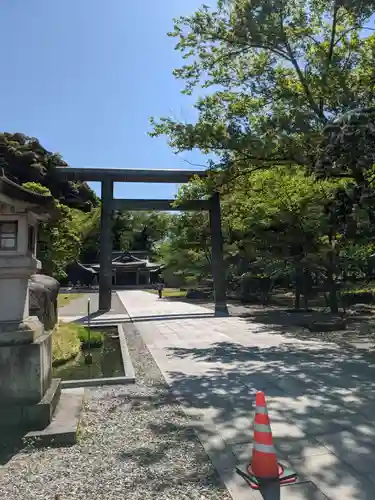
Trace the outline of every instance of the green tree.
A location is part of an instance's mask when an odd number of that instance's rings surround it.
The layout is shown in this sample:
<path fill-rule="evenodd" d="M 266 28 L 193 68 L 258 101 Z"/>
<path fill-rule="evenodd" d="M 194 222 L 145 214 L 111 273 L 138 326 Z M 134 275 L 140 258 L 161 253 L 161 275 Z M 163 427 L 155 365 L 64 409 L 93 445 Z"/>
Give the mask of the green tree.
<path fill-rule="evenodd" d="M 0 169 L 2 168 L 6 176 L 19 184 L 30 182 L 38 183 L 48 188 L 55 199 L 66 205 L 76 208 L 88 211 L 93 207 L 98 206 L 98 199 L 96 195 L 86 183 L 65 181 L 57 176 L 56 167 L 68 167 L 68 165 L 62 158 L 60 154 L 47 151 L 36 138 L 29 137 L 21 133 L 12 133 L 4 132 L 0 134 Z"/>
<path fill-rule="evenodd" d="M 171 217 L 169 226 L 168 235 L 157 247 L 157 253 L 169 270 L 175 274 L 181 276 L 186 280 L 190 280 L 198 282 L 211 277 L 211 239 L 209 226 L 208 215 L 200 212 L 186 212 Z"/>
<path fill-rule="evenodd" d="M 174 75 L 185 83 L 184 93 L 191 95 L 204 88 L 195 103 L 198 117 L 195 123 L 183 123 L 169 117 L 151 118 L 151 136 L 167 136 L 169 145 L 178 152 L 196 149 L 217 159 L 207 161 L 214 171 L 207 187 L 229 184 L 223 193 L 235 189 L 229 181 L 249 172 L 281 166 L 301 166 L 308 172 L 317 172 L 323 176 L 350 178 L 354 181 L 352 186 L 330 188 L 322 219 L 326 227 L 320 234 L 319 251 L 330 293 L 331 310 L 338 310 L 335 277 L 340 275 L 346 246 L 351 245 L 359 230 L 355 217 L 356 204 L 363 208 L 363 197 L 372 197 L 373 161 L 373 113 L 355 113 L 335 126 L 349 131 L 344 152 L 337 140 L 327 146 L 327 136 L 331 135 L 330 121 L 351 108 L 374 106 L 375 72 L 375 34 L 370 24 L 375 2 L 325 0 L 321 1 L 264 0 L 234 0 L 225 2 L 218 0 L 216 9 L 204 6 L 192 15 L 175 20 L 174 31 L 168 35 L 177 39 L 176 50 L 180 51 L 184 60 L 183 66 L 174 71 Z M 278 230 L 269 262 L 276 265 L 275 250 L 279 245 L 280 255 L 284 256 L 286 245 L 276 243 L 289 239 L 296 241 L 300 235 L 295 214 L 280 206 L 275 206 L 275 216 L 286 220 L 285 230 Z M 318 163 L 322 150 L 333 156 Z M 296 249 L 293 266 L 305 251 Z M 250 187 L 244 198 L 255 196 Z M 315 216 L 310 215 L 304 222 L 312 223 Z M 266 246 L 262 250 L 263 259 L 269 253 Z M 315 201 L 310 199 L 309 208 L 315 207 Z M 254 212 L 249 206 L 248 218 Z M 359 188 L 356 196 L 349 193 Z M 269 237 L 262 236 L 269 244 Z M 243 253 L 243 242 L 239 241 Z"/>
<path fill-rule="evenodd" d="M 206 154 L 215 154 L 219 161 L 208 163 L 233 175 L 247 169 L 252 170 L 280 164 L 298 164 L 314 169 L 318 149 L 322 139 L 322 131 L 328 120 L 352 106 L 369 106 L 374 104 L 375 35 L 368 24 L 375 7 L 372 2 L 325 0 L 320 1 L 264 0 L 234 0 L 227 2 L 219 0 L 216 9 L 204 6 L 192 15 L 175 20 L 174 30 L 168 35 L 177 39 L 176 49 L 182 53 L 184 65 L 174 71 L 174 75 L 185 82 L 185 93 L 192 94 L 197 88 L 204 88 L 206 95 L 198 97 L 195 105 L 198 115 L 197 123 L 183 123 L 168 117 L 150 120 L 153 126 L 152 136 L 166 135 L 172 148 L 177 151 L 197 149 Z"/>
<path fill-rule="evenodd" d="M 156 243 L 164 239 L 168 229 L 169 221 L 169 215 L 162 212 L 133 212 L 119 212 L 116 216 L 114 222 L 114 247 L 119 250 L 142 250 L 152 252 Z"/>
<path fill-rule="evenodd" d="M 70 262 L 77 260 L 80 252 L 81 240 L 79 230 L 78 218 L 81 217 L 81 213 L 62 204 L 55 200 L 56 206 L 60 212 L 60 217 L 56 220 L 50 222 L 42 223 L 39 228 L 38 237 L 37 255 L 42 264 L 42 271 L 46 274 L 50 275 L 60 280 L 66 276 L 65 269 Z M 38 193 L 51 196 L 51 192 L 46 187 L 34 182 L 23 183 L 23 187 Z"/>
<path fill-rule="evenodd" d="M 159 242 L 163 241 L 167 235 L 170 225 L 170 216 L 168 213 L 158 212 L 139 212 L 135 214 L 136 227 L 135 225 L 136 233 L 133 242 L 133 249 L 146 250 L 150 251 L 152 256 Z"/>
<path fill-rule="evenodd" d="M 113 246 L 114 250 L 123 251 L 130 250 L 133 244 L 135 227 L 134 214 L 130 212 L 124 211 L 120 211 L 115 215 L 113 225 Z"/>
<path fill-rule="evenodd" d="M 304 296 L 306 307 L 313 280 L 327 283 L 329 296 L 337 302 L 336 291 L 331 279 L 338 271 L 334 265 L 338 266 L 340 261 L 338 256 L 343 246 L 336 244 L 339 239 L 341 244 L 337 221 L 332 233 L 332 223 L 325 208 L 333 201 L 340 186 L 339 181 L 319 180 L 313 175 L 307 175 L 302 167 L 296 168 L 276 167 L 272 169 L 241 176 L 228 183 L 222 191 L 222 220 L 225 258 L 228 269 L 228 285 L 235 287 L 238 282 L 246 295 L 248 285 L 254 293 L 255 287 L 265 300 L 268 293 L 277 282 L 293 282 L 295 287 L 295 308 L 301 308 L 301 296 Z M 196 272 L 208 273 L 210 269 L 202 264 L 202 259 L 196 259 L 197 252 L 201 255 L 205 244 L 211 244 L 207 218 L 205 224 L 192 221 L 190 214 L 187 219 L 180 219 L 175 231 L 171 232 L 166 252 L 173 251 L 175 265 L 185 269 L 194 268 Z M 209 191 L 206 183 L 198 179 L 180 189 L 178 199 L 181 200 L 207 196 Z M 186 252 L 192 248 L 196 251 L 193 255 Z"/>
<path fill-rule="evenodd" d="M 100 229 L 101 205 L 93 209 L 88 213 L 76 210 L 72 212 L 73 218 L 73 224 L 78 232 L 81 242 L 81 248 L 80 250 L 79 259 L 86 263 L 92 263 L 96 261 L 99 255 L 100 241 Z"/>
<path fill-rule="evenodd" d="M 255 173 L 236 180 L 230 194 L 226 196 L 223 205 L 224 216 L 229 218 L 233 229 L 241 235 L 241 244 L 248 254 L 248 259 L 251 263 L 250 267 L 258 274 L 276 278 L 287 277 L 295 283 L 295 307 L 300 309 L 300 298 L 302 293 L 307 300 L 313 275 L 323 269 L 326 274 L 329 270 L 329 262 L 325 254 L 324 238 L 327 234 L 328 220 L 323 208 L 335 195 L 336 183 L 323 180 L 319 181 L 313 176 L 307 176 L 302 168 L 292 169 L 276 168 L 268 171 Z"/>
<path fill-rule="evenodd" d="M 154 248 L 157 243 L 164 239 L 168 229 L 169 221 L 169 215 L 161 212 L 144 212 L 120 211 L 113 216 L 113 248 L 117 251 L 124 251 L 141 250 L 153 253 Z M 94 262 L 99 258 L 100 240 L 100 206 L 93 211 L 93 216 L 87 220 L 87 228 L 82 235 L 82 244 L 81 257 L 83 261 L 88 263 Z"/>

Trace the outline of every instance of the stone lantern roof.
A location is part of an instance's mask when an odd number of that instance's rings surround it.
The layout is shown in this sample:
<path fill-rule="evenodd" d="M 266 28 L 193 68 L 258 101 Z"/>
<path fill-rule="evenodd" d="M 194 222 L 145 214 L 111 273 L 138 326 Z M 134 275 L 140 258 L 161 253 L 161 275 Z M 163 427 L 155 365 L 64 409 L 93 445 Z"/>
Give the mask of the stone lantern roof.
<path fill-rule="evenodd" d="M 40 194 L 25 188 L 7 178 L 1 168 L 0 170 L 0 204 L 4 204 L 18 207 L 32 213 L 39 221 L 54 220 L 60 218 L 60 212 L 56 206 L 54 198 L 52 196 Z"/>

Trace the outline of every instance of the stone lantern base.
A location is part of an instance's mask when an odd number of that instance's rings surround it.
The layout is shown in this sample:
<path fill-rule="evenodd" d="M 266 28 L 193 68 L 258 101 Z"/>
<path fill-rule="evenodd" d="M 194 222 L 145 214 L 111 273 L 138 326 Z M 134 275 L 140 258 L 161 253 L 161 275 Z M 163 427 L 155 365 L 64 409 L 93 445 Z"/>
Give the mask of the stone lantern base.
<path fill-rule="evenodd" d="M 2 425 L 2 436 L 6 437 L 9 429 L 9 435 L 21 433 L 34 436 L 44 433 L 45 438 L 55 435 L 66 436 L 67 424 L 66 419 L 71 409 L 78 410 L 81 397 L 62 393 L 60 400 L 61 380 L 52 380 L 52 333 L 48 330 L 54 326 L 49 323 L 47 332 L 38 319 L 29 316 L 29 278 L 41 268 L 41 264 L 37 259 L 36 245 L 38 223 L 58 219 L 62 215 L 56 207 L 53 197 L 35 193 L 7 179 L 0 168 L 0 352 L 0 425 Z M 73 419 L 71 442 L 75 439 L 76 419 Z"/>
<path fill-rule="evenodd" d="M 43 326 L 37 318 L 30 317 L 21 322 L 0 322 L 0 399 L 1 403 L 0 416 L 0 424 L 9 427 L 23 428 L 29 430 L 38 430 L 43 429 L 50 424 L 54 411 L 59 400 L 61 390 L 60 380 L 52 379 L 52 333 L 44 331 Z"/>

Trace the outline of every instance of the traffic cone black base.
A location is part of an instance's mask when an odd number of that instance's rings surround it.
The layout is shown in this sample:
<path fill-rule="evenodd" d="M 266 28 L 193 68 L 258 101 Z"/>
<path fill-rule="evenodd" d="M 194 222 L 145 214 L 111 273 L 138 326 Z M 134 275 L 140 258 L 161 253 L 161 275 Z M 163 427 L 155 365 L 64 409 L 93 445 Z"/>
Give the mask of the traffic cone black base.
<path fill-rule="evenodd" d="M 293 471 L 285 467 L 277 461 L 277 456 L 273 441 L 271 428 L 264 391 L 259 391 L 256 393 L 254 427 L 254 437 L 251 461 L 244 471 L 236 467 L 236 472 L 254 489 L 259 489 L 263 486 L 275 483 L 281 485 L 295 483 L 298 475 Z"/>
<path fill-rule="evenodd" d="M 297 481 L 297 475 L 294 471 L 283 466 L 282 464 L 278 463 L 279 474 L 277 478 L 272 478 L 268 479 L 258 478 L 251 472 L 251 462 L 247 468 L 245 472 L 238 468 L 236 468 L 236 472 L 244 479 L 245 479 L 251 488 L 258 489 L 262 486 L 267 484 L 271 482 L 279 482 L 280 486 L 281 485 L 291 484 Z"/>

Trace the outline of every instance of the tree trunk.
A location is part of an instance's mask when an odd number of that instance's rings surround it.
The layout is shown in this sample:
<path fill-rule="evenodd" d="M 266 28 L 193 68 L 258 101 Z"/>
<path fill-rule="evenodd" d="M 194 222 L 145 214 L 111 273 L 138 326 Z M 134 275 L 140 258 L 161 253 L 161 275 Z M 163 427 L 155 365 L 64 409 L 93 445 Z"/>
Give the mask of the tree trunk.
<path fill-rule="evenodd" d="M 299 263 L 296 263 L 295 270 L 296 277 L 295 292 L 294 309 L 298 311 L 301 307 L 301 300 L 302 286 L 302 282 L 301 267 Z"/>
<path fill-rule="evenodd" d="M 335 270 L 336 266 L 335 243 L 333 235 L 331 230 L 329 236 L 329 240 L 331 248 L 329 254 L 327 270 L 327 280 L 329 299 L 329 303 L 330 309 L 332 314 L 337 314 L 339 311 L 337 291 L 335 280 Z"/>
<path fill-rule="evenodd" d="M 299 310 L 300 308 L 300 304 L 301 294 L 298 286 L 296 286 L 295 294 L 294 307 L 295 310 Z"/>
<path fill-rule="evenodd" d="M 346 267 L 343 271 L 343 276 L 342 274 L 343 279 L 343 283 L 344 282 L 346 283 L 348 279 L 348 275 Z"/>
<path fill-rule="evenodd" d="M 305 311 L 308 311 L 309 307 L 309 305 L 308 296 L 304 294 L 304 307 Z"/>
<path fill-rule="evenodd" d="M 339 312 L 338 302 L 337 291 L 334 276 L 332 272 L 332 270 L 328 270 L 328 277 L 327 284 L 328 282 L 329 303 L 331 313 L 336 314 Z"/>
<path fill-rule="evenodd" d="M 309 271 L 310 270 L 304 269 L 303 273 L 302 274 L 303 286 L 304 306 L 306 312 L 309 308 L 309 296 L 311 289 L 311 277 Z"/>

